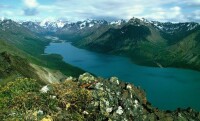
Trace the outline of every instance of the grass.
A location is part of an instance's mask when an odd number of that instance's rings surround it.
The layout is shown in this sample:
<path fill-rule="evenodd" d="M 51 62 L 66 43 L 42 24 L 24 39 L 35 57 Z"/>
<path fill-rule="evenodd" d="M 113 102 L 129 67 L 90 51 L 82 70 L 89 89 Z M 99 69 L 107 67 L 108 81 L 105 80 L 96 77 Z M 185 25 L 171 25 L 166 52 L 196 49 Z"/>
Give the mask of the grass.
<path fill-rule="evenodd" d="M 62 83 L 56 84 L 52 84 L 48 85 L 48 87 L 49 91 L 47 93 L 43 93 L 40 91 L 42 87 L 36 80 L 27 78 L 19 78 L 14 81 L 10 82 L 4 86 L 3 85 L 0 89 L 0 118 L 3 120 L 41 120 L 46 118 L 50 118 L 60 120 L 58 119 L 75 120 L 84 120 L 85 116 L 82 112 L 84 111 L 86 106 L 85 103 L 89 104 L 92 98 L 91 92 L 87 90 L 84 88 L 80 88 L 77 82 L 70 81 L 66 81 Z"/>

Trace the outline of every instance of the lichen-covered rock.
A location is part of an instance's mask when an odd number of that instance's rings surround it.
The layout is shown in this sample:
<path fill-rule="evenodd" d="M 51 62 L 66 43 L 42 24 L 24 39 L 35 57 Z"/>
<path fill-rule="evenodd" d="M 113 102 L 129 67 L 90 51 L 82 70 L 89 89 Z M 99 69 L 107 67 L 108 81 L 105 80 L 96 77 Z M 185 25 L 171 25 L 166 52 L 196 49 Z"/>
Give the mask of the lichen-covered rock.
<path fill-rule="evenodd" d="M 195 121 L 200 121 L 200 113 L 193 110 L 189 108 L 184 110 L 183 109 L 179 109 L 175 111 L 163 111 L 156 108 L 150 105 L 146 98 L 145 91 L 131 84 L 120 81 L 117 77 L 112 77 L 108 79 L 97 78 L 88 73 L 86 73 L 77 78 L 69 77 L 59 84 L 49 84 L 45 86 L 41 86 L 35 81 L 27 79 L 21 79 L 14 82 L 10 83 L 4 87 L 0 88 L 0 118 L 3 120 L 40 120 L 45 121 L 62 120 L 67 121 L 71 120 L 78 121 L 157 121 L 155 120 L 164 121 L 184 121 L 188 120 Z"/>
<path fill-rule="evenodd" d="M 92 77 L 92 75 L 88 73 L 83 73 L 85 74 L 80 75 L 78 79 L 78 82 L 81 87 L 88 87 L 97 82 L 97 81 L 94 77 L 93 75 Z"/>

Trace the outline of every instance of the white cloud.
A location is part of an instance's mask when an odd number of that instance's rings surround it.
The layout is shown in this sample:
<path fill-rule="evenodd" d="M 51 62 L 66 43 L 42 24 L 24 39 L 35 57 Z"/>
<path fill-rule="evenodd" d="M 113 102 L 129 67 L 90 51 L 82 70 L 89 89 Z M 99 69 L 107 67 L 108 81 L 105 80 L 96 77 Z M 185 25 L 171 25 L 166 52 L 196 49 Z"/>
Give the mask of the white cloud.
<path fill-rule="evenodd" d="M 145 18 L 158 21 L 162 21 L 167 22 L 165 21 L 178 22 L 183 22 L 188 21 L 188 20 L 184 14 L 182 12 L 182 8 L 178 6 L 175 6 L 167 9 L 161 8 L 154 8 L 150 10 L 151 12 L 150 14 L 146 15 L 144 15 Z"/>
<path fill-rule="evenodd" d="M 197 10 L 193 12 L 193 14 L 192 18 L 198 20 L 200 20 L 200 10 Z"/>
<path fill-rule="evenodd" d="M 104 19 L 108 20 L 119 19 L 129 19 L 133 17 L 145 18 L 153 20 L 164 21 L 182 22 L 185 21 L 195 21 L 200 22 L 200 16 L 199 12 L 200 2 L 199 0 L 181 0 L 183 1 L 177 0 L 20 0 L 24 3 L 20 6 L 15 6 L 15 10 L 11 10 L 11 8 L 5 8 L 5 5 L 0 5 L 1 11 L 5 11 L 9 10 L 15 13 L 16 10 L 23 10 L 23 15 L 20 17 L 27 19 L 27 18 L 36 19 L 34 18 L 44 19 L 49 17 L 54 18 L 67 18 L 68 20 L 75 21 L 81 20 L 89 18 L 94 19 Z M 45 1 L 49 1 L 46 4 Z M 14 13 L 13 17 L 15 17 Z M 38 2 L 43 1 L 40 3 Z"/>
<path fill-rule="evenodd" d="M 34 8 L 38 6 L 39 5 L 37 1 L 38 0 L 23 0 L 23 1 L 26 6 L 26 7 L 30 8 Z"/>
<path fill-rule="evenodd" d="M 125 19 L 129 19 L 133 17 L 140 17 L 138 18 L 146 17 L 152 19 L 156 19 L 163 20 L 167 18 L 167 20 L 170 20 L 176 18 L 177 16 L 181 16 L 181 7 L 177 6 L 172 7 L 168 8 L 164 7 L 166 5 L 172 4 L 177 2 L 177 0 L 166 0 L 168 1 L 160 0 L 150 0 L 146 1 L 142 0 L 126 0 L 122 1 L 116 0 L 89 0 L 82 2 L 79 1 L 81 0 L 57 0 L 57 1 L 54 5 L 58 8 L 62 9 L 62 11 L 57 11 L 58 15 L 60 15 L 69 18 L 76 18 L 80 19 L 93 18 L 106 18 Z M 160 10 L 157 9 L 155 12 L 154 8 L 160 8 Z"/>
<path fill-rule="evenodd" d="M 7 10 L 3 11 L 0 12 L 3 16 L 11 16 L 15 14 L 11 11 Z"/>

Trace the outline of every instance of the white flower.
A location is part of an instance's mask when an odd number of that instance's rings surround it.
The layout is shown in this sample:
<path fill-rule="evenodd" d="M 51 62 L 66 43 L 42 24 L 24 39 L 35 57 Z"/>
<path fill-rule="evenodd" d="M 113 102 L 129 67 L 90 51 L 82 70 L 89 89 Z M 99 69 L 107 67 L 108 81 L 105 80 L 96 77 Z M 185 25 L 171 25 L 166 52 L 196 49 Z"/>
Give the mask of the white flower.
<path fill-rule="evenodd" d="M 42 88 L 40 91 L 42 93 L 46 93 L 50 90 L 49 89 L 47 85 L 43 87 Z"/>

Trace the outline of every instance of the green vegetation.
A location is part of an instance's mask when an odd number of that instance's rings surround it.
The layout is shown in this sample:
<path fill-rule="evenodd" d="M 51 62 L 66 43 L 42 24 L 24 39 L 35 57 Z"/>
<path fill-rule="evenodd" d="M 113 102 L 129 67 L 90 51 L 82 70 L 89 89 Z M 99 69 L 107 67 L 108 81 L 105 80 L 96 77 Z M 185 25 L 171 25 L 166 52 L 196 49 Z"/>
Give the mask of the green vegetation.
<path fill-rule="evenodd" d="M 14 78 L 20 76 L 20 75 L 33 78 L 38 79 L 34 74 L 36 70 L 32 69 L 29 64 L 32 63 L 37 65 L 55 70 L 59 70 L 64 74 L 68 76 L 77 76 L 82 73 L 84 72 L 84 71 L 78 68 L 72 66 L 64 62 L 60 56 L 58 55 L 44 55 L 44 50 L 46 45 L 47 46 L 48 45 L 50 41 L 42 37 L 40 37 L 31 32 L 27 29 L 20 25 L 10 20 L 6 20 L 1 23 L 0 24 L 0 53 L 5 52 L 12 58 L 12 62 L 7 62 L 10 67 L 8 67 L 10 70 L 9 74 L 8 74 L 1 77 L 0 78 L 3 79 L 7 80 L 3 82 L 11 81 Z M 0 69 L 2 68 L 6 68 L 4 67 L 0 67 Z M 4 59 L 1 61 L 5 61 Z M 14 75 L 18 75 L 18 76 L 14 76 Z"/>
<path fill-rule="evenodd" d="M 5 86 L 0 89 L 0 110 L 1 108 L 0 115 L 1 119 L 6 120 L 41 120 L 49 117 L 58 119 L 61 118 L 71 120 L 83 120 L 84 114 L 81 114 L 81 109 L 82 111 L 85 107 L 85 103 L 86 103 L 91 100 L 91 95 L 89 91 L 83 88 L 78 88 L 78 83 L 71 81 L 64 82 L 59 84 L 52 84 L 47 87 L 51 89 L 46 93 L 41 90 L 42 86 L 35 80 L 26 78 L 19 78 L 14 81 L 9 83 Z"/>
<path fill-rule="evenodd" d="M 151 23 L 145 23 L 145 22 L 135 18 L 132 19 L 121 28 L 116 28 L 104 29 L 100 31 L 94 33 L 88 36 L 77 41 L 74 41 L 72 44 L 78 47 L 88 49 L 94 51 L 125 56 L 129 57 L 134 62 L 140 65 L 166 67 L 170 67 L 187 68 L 196 70 L 200 70 L 200 57 L 199 52 L 200 48 L 199 41 L 200 36 L 199 25 L 196 23 L 179 23 L 175 24 L 169 23 L 161 23 L 157 22 L 157 26 Z"/>

